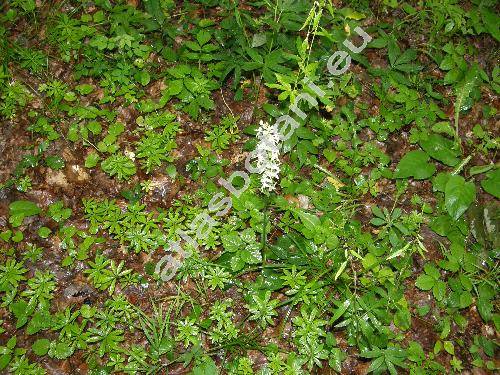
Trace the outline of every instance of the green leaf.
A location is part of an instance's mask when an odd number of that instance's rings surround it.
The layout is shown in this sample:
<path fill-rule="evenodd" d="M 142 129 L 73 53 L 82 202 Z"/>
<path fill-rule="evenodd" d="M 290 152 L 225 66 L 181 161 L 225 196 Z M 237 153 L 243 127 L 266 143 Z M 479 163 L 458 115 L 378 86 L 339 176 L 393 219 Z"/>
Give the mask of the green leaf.
<path fill-rule="evenodd" d="M 342 371 L 342 361 L 345 359 L 346 355 L 344 351 L 343 351 L 339 348 L 332 348 L 331 351 L 329 359 L 329 366 L 339 373 Z"/>
<path fill-rule="evenodd" d="M 448 352 L 450 354 L 454 355 L 454 346 L 452 342 L 450 341 L 444 341 L 443 345 L 446 352 Z"/>
<path fill-rule="evenodd" d="M 320 220 L 316 215 L 301 211 L 299 211 L 298 214 L 302 222 L 302 223 L 307 230 L 313 233 L 321 226 L 321 224 Z"/>
<path fill-rule="evenodd" d="M 468 291 L 464 291 L 466 292 L 461 293 L 460 298 L 460 305 L 459 307 L 463 309 L 468 307 L 473 303 L 473 299 L 472 294 Z"/>
<path fill-rule="evenodd" d="M 0 370 L 4 370 L 8 365 L 10 362 L 12 358 L 12 355 L 10 354 L 3 354 L 1 355 L 0 356 Z"/>
<path fill-rule="evenodd" d="M 443 300 L 446 294 L 446 284 L 445 282 L 441 280 L 437 280 L 434 285 L 432 289 L 433 294 L 436 299 L 436 300 L 441 301 Z"/>
<path fill-rule="evenodd" d="M 144 7 L 147 13 L 149 14 L 161 25 L 164 23 L 165 17 L 162 10 L 161 5 L 161 1 L 159 0 L 144 0 L 143 3 L 144 3 Z"/>
<path fill-rule="evenodd" d="M 420 140 L 419 144 L 425 152 L 433 158 L 449 166 L 454 166 L 461 161 L 457 156 L 460 155 L 460 151 L 453 149 L 454 142 L 438 134 L 430 134 L 426 140 Z"/>
<path fill-rule="evenodd" d="M 433 190 L 435 191 L 439 191 L 444 193 L 446 187 L 446 183 L 447 183 L 451 175 L 452 174 L 441 172 L 437 174 L 433 180 Z"/>
<path fill-rule="evenodd" d="M 17 338 L 16 336 L 12 336 L 8 341 L 6 345 L 7 348 L 11 350 L 14 349 L 17 343 Z"/>
<path fill-rule="evenodd" d="M 498 41 L 500 41 L 500 33 L 498 25 L 500 24 L 500 19 L 498 15 L 492 10 L 483 5 L 479 7 L 483 22 L 485 27 L 492 36 Z"/>
<path fill-rule="evenodd" d="M 23 233 L 20 231 L 16 231 L 14 235 L 12 237 L 12 241 L 16 243 L 18 243 L 22 241 L 24 237 Z"/>
<path fill-rule="evenodd" d="M 192 375 L 215 375 L 219 374 L 219 371 L 216 364 L 215 363 L 210 357 L 203 357 L 203 359 L 197 363 L 197 365 L 193 368 L 192 373 Z"/>
<path fill-rule="evenodd" d="M 418 150 L 407 152 L 400 161 L 394 173 L 394 178 L 403 178 L 412 177 L 412 176 L 416 179 L 424 179 L 428 178 L 434 174 L 436 167 L 432 164 L 428 163 L 429 157 L 424 151 Z"/>
<path fill-rule="evenodd" d="M 419 289 L 424 290 L 429 290 L 433 287 L 436 282 L 436 280 L 432 277 L 428 275 L 424 274 L 425 275 L 420 275 L 417 279 L 415 284 Z"/>
<path fill-rule="evenodd" d="M 371 224 L 377 226 L 381 226 L 387 223 L 386 222 L 384 219 L 378 218 L 372 218 L 370 221 Z"/>
<path fill-rule="evenodd" d="M 479 174 L 481 174 L 489 171 L 495 167 L 493 164 L 485 164 L 487 165 L 482 165 L 474 166 L 469 169 L 469 175 L 472 176 Z"/>
<path fill-rule="evenodd" d="M 99 155 L 97 153 L 93 152 L 87 156 L 85 160 L 85 164 L 84 164 L 86 168 L 91 168 L 95 167 L 100 159 Z"/>
<path fill-rule="evenodd" d="M 13 202 L 9 205 L 10 215 L 27 217 L 36 215 L 40 213 L 41 209 L 34 203 L 30 201 L 22 200 L 18 200 L 20 201 L 15 201 Z"/>
<path fill-rule="evenodd" d="M 384 356 L 382 356 L 375 359 L 375 360 L 371 362 L 369 367 L 367 371 L 368 373 L 371 372 L 375 372 L 381 368 L 384 363 L 385 359 Z"/>
<path fill-rule="evenodd" d="M 222 237 L 222 243 L 225 250 L 231 252 L 236 252 L 241 249 L 243 248 L 244 243 L 242 239 L 240 238 L 239 234 L 235 232 L 232 232 L 228 234 L 223 236 Z"/>
<path fill-rule="evenodd" d="M 200 46 L 202 46 L 208 42 L 211 38 L 211 33 L 205 30 L 201 30 L 197 33 L 196 38 Z"/>
<path fill-rule="evenodd" d="M 479 70 L 477 65 L 473 65 L 468 69 L 466 74 L 463 80 L 457 85 L 456 92 L 456 99 L 454 111 L 455 113 L 454 119 L 455 125 L 455 133 L 458 141 L 458 131 L 460 111 L 465 109 L 464 105 L 472 91 L 477 83 L 479 76 Z"/>
<path fill-rule="evenodd" d="M 440 278 L 440 274 L 438 269 L 432 263 L 428 263 L 424 266 L 424 270 L 426 274 L 432 277 L 436 280 L 437 280 Z"/>
<path fill-rule="evenodd" d="M 451 176 L 446 184 L 445 191 L 445 207 L 452 218 L 456 220 L 461 217 L 475 199 L 476 192 L 475 185 L 471 182 L 466 182 L 462 176 L 454 175 Z"/>
<path fill-rule="evenodd" d="M 443 122 L 439 122 L 434 125 L 433 124 L 432 131 L 433 131 L 437 133 L 445 134 L 451 136 L 449 137 L 454 137 L 454 131 L 452 127 L 448 121 L 441 121 Z"/>
<path fill-rule="evenodd" d="M 265 44 L 267 40 L 266 34 L 264 33 L 257 33 L 253 35 L 252 42 L 252 48 L 260 47 L 261 46 Z"/>
<path fill-rule="evenodd" d="M 487 298 L 479 297 L 477 300 L 477 305 L 478 311 L 484 321 L 487 322 L 491 320 L 492 318 L 493 306 L 492 302 L 488 299 Z"/>
<path fill-rule="evenodd" d="M 73 354 L 74 350 L 73 348 L 66 343 L 62 342 L 57 343 L 53 341 L 50 345 L 49 352 L 49 356 L 53 358 L 60 359 L 65 359 L 69 357 Z"/>
<path fill-rule="evenodd" d="M 129 158 L 124 155 L 119 154 L 111 155 L 111 156 L 104 160 L 101 164 L 102 169 L 111 176 L 116 175 L 120 180 L 124 180 L 129 177 L 136 173 L 136 168 L 134 162 Z"/>
<path fill-rule="evenodd" d="M 413 341 L 409 344 L 407 351 L 408 355 L 408 359 L 413 362 L 417 362 L 419 363 L 425 360 L 425 353 L 422 347 L 419 342 Z"/>
<path fill-rule="evenodd" d="M 47 339 L 38 339 L 33 343 L 32 348 L 33 351 L 36 355 L 41 356 L 46 355 L 49 349 L 50 343 L 51 342 Z"/>
<path fill-rule="evenodd" d="M 34 313 L 33 317 L 26 328 L 26 332 L 30 335 L 37 333 L 42 330 L 45 330 L 51 327 L 51 318 L 50 313 L 45 310 L 41 310 Z"/>
<path fill-rule="evenodd" d="M 48 238 L 51 232 L 51 230 L 47 227 L 40 227 L 38 231 L 38 235 L 42 238 Z"/>
<path fill-rule="evenodd" d="M 122 123 L 118 122 L 116 122 L 109 126 L 108 131 L 109 134 L 116 137 L 117 136 L 121 134 L 125 129 L 125 127 Z"/>
<path fill-rule="evenodd" d="M 145 86 L 149 84 L 151 78 L 149 73 L 145 70 L 138 72 L 135 75 L 136 80 L 140 82 L 142 86 Z"/>
<path fill-rule="evenodd" d="M 94 89 L 94 88 L 92 85 L 88 84 L 80 84 L 82 85 L 78 85 L 74 88 L 82 95 L 87 95 L 91 93 Z"/>
<path fill-rule="evenodd" d="M 102 128 L 99 122 L 97 121 L 92 121 L 87 124 L 87 128 L 93 135 L 97 135 L 101 133 L 102 129 Z"/>
<path fill-rule="evenodd" d="M 495 170 L 490 172 L 486 174 L 486 178 L 481 181 L 481 185 L 484 190 L 488 193 L 494 196 L 499 199 L 500 199 L 500 168 L 496 168 Z"/>
<path fill-rule="evenodd" d="M 65 164 L 64 159 L 61 157 L 57 155 L 51 155 L 53 156 L 48 156 L 45 160 L 47 166 L 55 170 L 59 170 L 63 168 Z"/>

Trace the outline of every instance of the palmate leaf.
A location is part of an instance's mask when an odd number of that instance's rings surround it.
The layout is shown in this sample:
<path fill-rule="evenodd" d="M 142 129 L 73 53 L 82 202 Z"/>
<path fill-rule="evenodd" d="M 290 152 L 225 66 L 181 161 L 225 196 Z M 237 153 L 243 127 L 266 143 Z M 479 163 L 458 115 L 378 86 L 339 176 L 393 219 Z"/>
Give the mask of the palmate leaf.
<path fill-rule="evenodd" d="M 135 174 L 136 172 L 136 168 L 134 162 L 129 158 L 123 155 L 119 154 L 112 155 L 104 160 L 101 164 L 102 169 L 111 176 L 117 175 L 118 179 L 123 180 Z"/>
<path fill-rule="evenodd" d="M 276 82 L 276 78 L 275 73 L 279 73 L 287 76 L 291 71 L 289 68 L 282 65 L 286 61 L 285 56 L 285 52 L 281 49 L 277 49 L 269 53 L 262 57 L 256 49 L 246 48 L 245 50 L 251 61 L 246 62 L 241 66 L 244 71 L 262 70 L 262 74 L 265 81 L 269 83 L 273 83 Z"/>

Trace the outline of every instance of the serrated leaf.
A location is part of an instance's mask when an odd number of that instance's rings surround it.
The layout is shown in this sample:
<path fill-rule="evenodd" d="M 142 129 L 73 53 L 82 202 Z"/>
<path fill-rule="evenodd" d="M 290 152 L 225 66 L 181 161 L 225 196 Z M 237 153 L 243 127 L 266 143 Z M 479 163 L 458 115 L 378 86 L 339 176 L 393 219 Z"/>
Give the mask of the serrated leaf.
<path fill-rule="evenodd" d="M 196 38 L 200 46 L 202 46 L 208 42 L 211 38 L 211 33 L 205 30 L 201 30 L 197 33 Z"/>
<path fill-rule="evenodd" d="M 436 281 L 434 278 L 428 275 L 424 274 L 425 275 L 420 275 L 417 279 L 415 284 L 419 289 L 424 290 L 430 290 L 434 285 Z"/>
<path fill-rule="evenodd" d="M 434 285 L 432 289 L 433 294 L 436 299 L 436 300 L 441 301 L 443 300 L 446 294 L 446 284 L 445 282 L 441 280 L 437 280 Z"/>
<path fill-rule="evenodd" d="M 51 342 L 47 339 L 38 339 L 33 343 L 32 348 L 33 351 L 36 355 L 41 356 L 46 355 L 49 349 L 50 343 Z"/>
<path fill-rule="evenodd" d="M 266 34 L 264 33 L 257 33 L 253 35 L 252 42 L 252 48 L 260 47 L 261 46 L 265 44 L 267 40 Z"/>
<path fill-rule="evenodd" d="M 95 167 L 100 159 L 100 158 L 98 154 L 93 152 L 88 155 L 85 160 L 85 164 L 84 164 L 86 168 L 91 168 Z"/>

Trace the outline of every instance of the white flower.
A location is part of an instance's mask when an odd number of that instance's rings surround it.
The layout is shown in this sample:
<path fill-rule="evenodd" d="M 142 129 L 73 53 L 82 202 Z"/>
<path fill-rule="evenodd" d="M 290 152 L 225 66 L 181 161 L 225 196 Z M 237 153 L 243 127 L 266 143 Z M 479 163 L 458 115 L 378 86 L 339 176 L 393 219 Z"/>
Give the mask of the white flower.
<path fill-rule="evenodd" d="M 271 125 L 266 122 L 260 121 L 260 125 L 257 131 L 257 137 L 259 141 L 254 152 L 257 157 L 257 169 L 261 175 L 261 190 L 264 192 L 269 192 L 275 190 L 276 181 L 279 177 L 280 167 L 279 153 L 281 140 L 277 124 Z"/>

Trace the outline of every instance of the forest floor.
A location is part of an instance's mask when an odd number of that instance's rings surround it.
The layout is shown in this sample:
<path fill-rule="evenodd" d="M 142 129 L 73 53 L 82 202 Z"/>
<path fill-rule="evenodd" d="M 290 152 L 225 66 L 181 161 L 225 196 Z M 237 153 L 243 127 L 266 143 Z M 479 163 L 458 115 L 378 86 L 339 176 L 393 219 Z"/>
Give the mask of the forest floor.
<path fill-rule="evenodd" d="M 442 374 L 446 373 L 493 374 L 500 368 L 498 298 L 500 169 L 498 164 L 500 91 L 498 5 L 493 1 L 384 1 L 374 4 L 364 1 L 309 1 L 245 2 L 203 0 L 183 3 L 170 0 L 127 1 L 7 0 L 0 16 L 0 372 L 19 374 L 369 374 Z M 276 140 L 285 122 L 298 124 L 287 139 Z M 251 174 L 244 163 L 252 154 L 264 167 Z M 339 50 L 347 51 L 344 62 L 336 66 Z M 345 39 L 361 49 L 354 52 L 346 47 Z M 172 251 L 172 241 L 178 241 L 183 251 Z M 348 64 L 342 75 L 330 73 Z M 232 182 L 233 195 L 229 190 L 222 178 Z"/>

